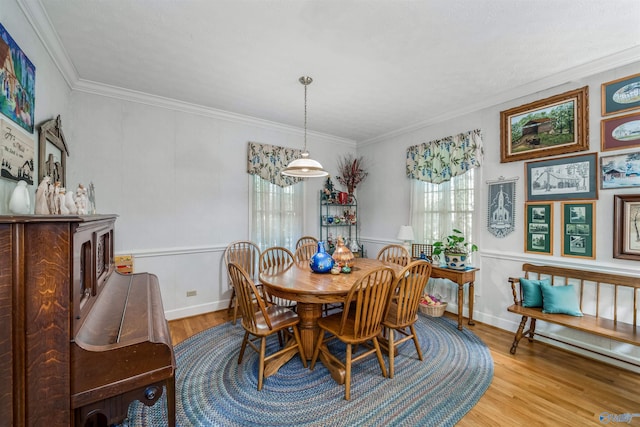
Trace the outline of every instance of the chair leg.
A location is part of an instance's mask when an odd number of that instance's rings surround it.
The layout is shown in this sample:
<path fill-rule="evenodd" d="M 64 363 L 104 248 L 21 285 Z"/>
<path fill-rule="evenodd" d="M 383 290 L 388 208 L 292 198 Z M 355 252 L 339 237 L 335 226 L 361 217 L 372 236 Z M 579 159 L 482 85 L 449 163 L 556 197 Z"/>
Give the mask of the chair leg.
<path fill-rule="evenodd" d="M 414 324 L 410 325 L 410 329 L 417 353 L 420 361 L 423 361 L 423 357 L 418 339 L 414 328 Z"/>
<path fill-rule="evenodd" d="M 388 329 L 388 344 L 389 366 L 389 378 L 393 378 L 394 376 L 394 361 L 395 355 L 394 336 L 395 334 L 393 329 L 389 328 Z"/>
<path fill-rule="evenodd" d="M 245 331 L 245 332 L 239 355 L 238 362 L 239 365 L 242 361 L 243 357 L 247 344 L 249 337 L 249 332 Z"/>
<path fill-rule="evenodd" d="M 377 337 L 373 337 L 373 339 L 372 340 L 375 348 L 378 361 L 384 377 L 387 377 L 387 373 L 385 364 L 383 359 L 382 354 L 379 343 Z"/>
<path fill-rule="evenodd" d="M 345 374 L 345 400 L 350 400 L 350 395 L 351 375 L 352 353 L 352 345 L 348 343 L 346 347 Z"/>
<path fill-rule="evenodd" d="M 233 308 L 233 322 L 234 326 L 236 324 L 237 312 L 237 304 L 235 290 L 232 286 L 232 292 L 227 310 L 228 313 L 232 311 Z"/>
<path fill-rule="evenodd" d="M 258 378 L 258 383 L 257 390 L 261 392 L 262 388 L 264 379 L 264 369 L 266 349 L 266 337 L 262 337 L 260 341 L 259 367 Z"/>

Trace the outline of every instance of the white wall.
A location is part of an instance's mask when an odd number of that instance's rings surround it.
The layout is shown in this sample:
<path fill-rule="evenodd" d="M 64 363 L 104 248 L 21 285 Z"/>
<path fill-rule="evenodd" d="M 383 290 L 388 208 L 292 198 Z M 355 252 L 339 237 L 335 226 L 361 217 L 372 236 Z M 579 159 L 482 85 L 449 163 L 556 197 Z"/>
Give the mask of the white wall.
<path fill-rule="evenodd" d="M 639 189 L 600 190 L 596 208 L 596 261 L 561 257 L 561 219 L 560 202 L 554 202 L 554 256 L 524 254 L 524 209 L 525 195 L 524 162 L 500 163 L 500 111 L 508 109 L 584 86 L 589 86 L 589 152 L 600 152 L 601 83 L 640 72 L 640 62 L 585 78 L 578 78 L 566 84 L 536 93 L 411 132 L 359 147 L 357 151 L 375 165 L 367 181 L 358 189 L 362 222 L 362 237 L 372 257 L 382 245 L 396 241 L 395 237 L 400 225 L 409 223 L 410 183 L 405 174 L 405 153 L 409 146 L 478 128 L 482 129 L 485 153 L 484 163 L 480 169 L 479 186 L 477 193 L 477 229 L 473 240 L 480 246 L 480 253 L 474 255 L 474 263 L 481 269 L 476 278 L 474 319 L 511 331 L 516 331 L 520 318 L 507 312 L 506 307 L 512 304 L 511 291 L 506 279 L 510 276 L 521 277 L 521 263 L 531 262 L 636 275 L 640 275 L 640 265 L 635 261 L 614 259 L 612 255 L 613 194 L 638 194 Z M 487 231 L 487 181 L 501 177 L 508 178 L 518 176 L 517 182 L 515 231 L 503 239 L 495 237 Z M 622 346 L 615 342 L 570 330 L 540 324 L 537 329 L 572 342 L 629 360 L 640 361 L 640 349 L 632 346 Z M 453 301 L 452 310 L 456 311 L 454 285 L 448 297 Z M 617 154 L 632 150 L 608 152 L 604 155 Z"/>
<path fill-rule="evenodd" d="M 165 309 L 169 319 L 225 308 L 230 295 L 221 259 L 223 250 L 230 241 L 249 238 L 249 176 L 246 172 L 248 141 L 302 148 L 303 134 L 302 130 L 245 118 L 225 119 L 215 112 L 196 111 L 190 106 L 176 104 L 159 106 L 128 99 L 126 92 L 114 97 L 75 91 L 72 98 L 72 120 L 68 127 L 66 136 L 72 151 L 67 181 L 72 184 L 93 182 L 95 186 L 98 212 L 119 214 L 116 224 L 116 253 L 134 254 L 136 271 L 149 271 L 158 275 Z M 308 148 L 313 158 L 321 162 L 331 172 L 339 155 L 355 151 L 355 143 L 309 133 Z M 319 235 L 318 194 L 324 183 L 324 178 L 305 182 L 306 212 L 305 234 Z M 186 297 L 186 291 L 197 290 L 197 297 Z"/>
<path fill-rule="evenodd" d="M 36 167 L 35 175 L 37 182 L 38 147 L 37 141 L 38 137 L 37 126 L 43 122 L 61 115 L 64 128 L 68 117 L 70 89 L 20 8 L 13 0 L 1 0 L 0 11 L 0 21 L 14 40 L 35 66 L 36 71 L 35 84 L 36 82 L 34 121 L 36 128 L 33 134 L 23 131 L 26 136 L 33 141 Z M 16 181 L 0 179 L 0 214 L 8 214 L 8 203 L 12 192 L 16 185 Z M 36 181 L 34 185 L 29 187 L 32 204 L 32 213 L 35 197 Z M 12 122 L 7 118 L 3 116 L 7 121 Z M 15 127 L 22 130 L 17 124 Z"/>

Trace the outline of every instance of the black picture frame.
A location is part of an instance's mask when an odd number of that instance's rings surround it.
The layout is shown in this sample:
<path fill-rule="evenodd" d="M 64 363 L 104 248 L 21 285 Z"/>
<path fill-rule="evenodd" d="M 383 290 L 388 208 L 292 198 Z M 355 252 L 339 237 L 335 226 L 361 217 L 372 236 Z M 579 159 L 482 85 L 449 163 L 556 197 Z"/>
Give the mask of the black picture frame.
<path fill-rule="evenodd" d="M 530 202 L 537 201 L 590 200 L 596 200 L 598 196 L 598 182 L 599 178 L 598 171 L 597 153 L 589 153 L 552 159 L 529 162 L 525 163 L 525 175 L 526 201 Z"/>

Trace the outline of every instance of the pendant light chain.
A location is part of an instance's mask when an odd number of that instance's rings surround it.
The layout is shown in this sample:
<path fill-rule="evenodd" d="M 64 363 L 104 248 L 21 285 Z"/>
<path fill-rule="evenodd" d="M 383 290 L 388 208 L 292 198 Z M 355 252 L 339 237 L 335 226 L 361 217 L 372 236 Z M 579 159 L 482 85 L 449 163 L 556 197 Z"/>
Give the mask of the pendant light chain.
<path fill-rule="evenodd" d="M 304 86 L 304 152 L 307 152 L 307 87 L 310 82 L 308 83 L 305 79 Z"/>

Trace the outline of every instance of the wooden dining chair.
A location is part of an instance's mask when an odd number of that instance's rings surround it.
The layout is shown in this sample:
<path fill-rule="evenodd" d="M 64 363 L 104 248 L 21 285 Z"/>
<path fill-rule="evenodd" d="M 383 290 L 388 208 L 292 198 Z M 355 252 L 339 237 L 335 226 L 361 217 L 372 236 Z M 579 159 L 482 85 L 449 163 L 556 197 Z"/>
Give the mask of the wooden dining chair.
<path fill-rule="evenodd" d="M 389 366 L 389 379 L 394 377 L 394 361 L 396 348 L 401 344 L 409 340 L 413 340 L 419 360 L 424 360 L 414 325 L 418 318 L 418 310 L 420 301 L 431 274 L 432 265 L 424 260 L 418 260 L 411 263 L 399 272 L 391 287 L 389 298 L 383 322 L 383 338 L 381 342 L 388 348 Z M 402 335 L 401 339 L 395 340 L 395 331 Z"/>
<path fill-rule="evenodd" d="M 297 247 L 294 256 L 296 261 L 299 262 L 305 261 L 309 261 L 313 255 L 317 252 L 317 243 L 307 243 Z"/>
<path fill-rule="evenodd" d="M 380 260 L 394 263 L 400 265 L 404 267 L 411 261 L 411 257 L 409 253 L 405 247 L 401 245 L 395 244 L 391 244 L 384 247 L 379 251 L 377 255 L 377 259 Z"/>
<path fill-rule="evenodd" d="M 262 252 L 259 259 L 259 266 L 260 272 L 270 269 L 276 268 L 279 269 L 285 269 L 290 267 L 294 262 L 294 255 L 287 248 L 281 247 L 271 247 Z M 296 307 L 296 302 L 282 298 L 276 296 L 266 290 L 265 291 L 265 295 L 268 301 L 271 303 L 287 307 L 293 309 Z"/>
<path fill-rule="evenodd" d="M 237 303 L 240 307 L 242 318 L 241 323 L 245 331 L 237 364 L 241 364 L 247 344 L 259 354 L 258 380 L 257 391 L 262 389 L 264 379 L 276 373 L 281 366 L 292 358 L 296 353 L 300 355 L 304 368 L 308 367 L 306 361 L 298 327 L 300 320 L 295 312 L 286 307 L 266 303 L 257 289 L 249 274 L 237 263 L 231 262 L 228 267 L 228 271 L 236 291 Z M 266 353 L 266 337 L 289 330 L 293 333 L 284 334 L 289 338 L 282 348 L 268 355 Z M 259 346 L 255 343 L 259 340 Z"/>
<path fill-rule="evenodd" d="M 257 244 L 253 242 L 244 240 L 238 240 L 230 243 L 226 248 L 223 255 L 224 262 L 227 268 L 232 261 L 239 264 L 249 275 L 260 290 L 261 288 L 257 281 L 257 277 L 259 270 L 258 264 L 261 252 Z M 233 324 L 236 324 L 238 309 L 236 299 L 236 292 L 231 280 L 232 293 L 228 307 L 228 311 L 233 310 Z"/>
<path fill-rule="evenodd" d="M 318 239 L 312 236 L 303 236 L 297 240 L 296 245 L 296 249 L 301 246 L 305 244 L 312 243 L 316 245 L 317 248 Z"/>
<path fill-rule="evenodd" d="M 346 298 L 343 312 L 320 318 L 317 323 L 321 330 L 315 345 L 310 367 L 313 370 L 320 352 L 326 357 L 330 359 L 329 363 L 336 364 L 345 369 L 345 399 L 350 401 L 351 370 L 352 364 L 374 353 L 377 357 L 383 376 L 387 376 L 385 364 L 383 360 L 378 338 L 382 330 L 382 322 L 388 299 L 389 292 L 394 276 L 394 270 L 388 267 L 378 267 L 354 283 Z M 344 363 L 332 354 L 326 344 L 335 339 L 342 341 L 346 346 L 346 354 Z M 373 344 L 373 348 L 358 345 L 357 349 L 364 349 L 355 356 L 352 351 L 354 345 L 362 344 L 371 341 Z"/>

